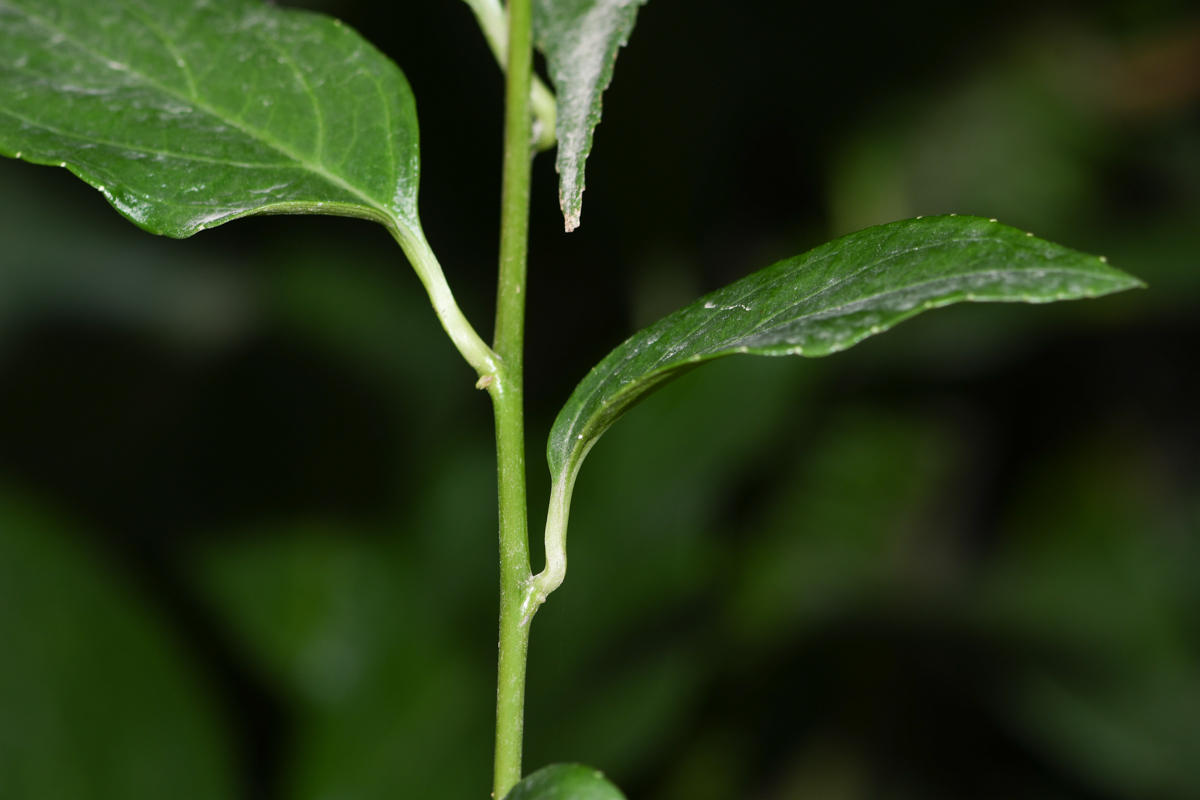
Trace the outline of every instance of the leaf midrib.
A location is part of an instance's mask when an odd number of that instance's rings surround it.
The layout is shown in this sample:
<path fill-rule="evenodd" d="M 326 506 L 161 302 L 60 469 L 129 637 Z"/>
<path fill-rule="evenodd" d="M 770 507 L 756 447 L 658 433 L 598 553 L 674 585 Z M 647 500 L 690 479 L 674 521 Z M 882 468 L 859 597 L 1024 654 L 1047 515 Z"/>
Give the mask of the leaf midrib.
<path fill-rule="evenodd" d="M 990 243 L 1011 248 L 1012 244 L 1001 237 L 993 235 L 968 237 L 958 236 L 923 245 L 918 245 L 889 253 L 818 289 L 794 303 L 791 308 L 806 303 L 840 288 L 863 273 L 888 262 L 912 253 L 962 243 Z M 764 291 L 772 291 L 787 280 L 787 270 L 781 270 L 783 274 L 769 283 L 755 286 L 732 301 L 734 305 L 746 301 Z M 756 335 L 776 327 L 775 321 L 789 312 L 785 309 L 757 323 L 746 336 Z M 842 309 L 854 303 L 866 302 L 894 293 L 889 290 L 850 302 L 832 306 L 815 313 L 828 313 Z M 830 260 L 840 253 L 835 248 L 815 259 L 810 258 L 804 266 L 814 268 Z M 706 326 L 713 324 L 714 320 L 706 319 L 687 333 L 687 337 L 694 336 Z M 1068 272 L 1073 270 L 1065 267 L 1044 267 L 1043 272 Z M 958 273 L 959 278 L 981 275 L 988 271 Z M 907 288 L 917 288 L 937 281 L 933 280 L 911 285 Z M 663 362 L 661 357 L 654 367 Z"/>
<path fill-rule="evenodd" d="M 187 82 L 191 96 L 195 97 L 197 91 L 195 81 L 190 66 L 171 38 L 158 24 L 149 12 L 138 4 L 118 0 L 118 4 L 127 10 L 148 28 L 175 59 Z"/>
<path fill-rule="evenodd" d="M 63 137 L 103 146 L 128 150 L 185 161 L 194 161 L 247 169 L 297 169 L 293 163 L 283 162 L 274 164 L 266 163 L 234 162 L 196 154 L 179 153 L 152 148 L 140 145 L 132 145 L 83 135 L 75 132 L 65 131 L 38 120 L 33 119 L 0 105 L 0 113 Z"/>
<path fill-rule="evenodd" d="M 940 241 L 936 243 L 909 248 L 902 251 L 889 253 L 863 265 L 852 272 L 794 302 L 790 308 L 809 302 L 815 298 L 834 290 L 866 271 L 906 254 L 958 242 L 983 241 L 987 238 L 973 238 L 958 237 Z M 789 275 L 789 269 L 780 269 L 781 275 L 769 283 L 751 286 L 746 293 L 736 296 L 729 301 L 735 306 L 748 300 L 760 292 L 773 290 L 787 280 Z M 840 252 L 835 248 L 830 248 L 827 252 L 815 257 L 810 254 L 808 260 L 801 266 L 815 268 L 835 257 Z M 715 314 L 702 320 L 681 338 L 688 339 L 696 335 L 708 326 L 715 324 Z M 784 310 L 757 324 L 754 330 L 759 332 L 770 329 L 769 324 L 789 311 Z M 650 372 L 658 371 L 664 360 L 673 354 L 665 353 L 650 368 Z M 632 353 L 624 363 L 636 358 L 637 353 Z M 843 304 L 826 310 L 835 310 L 848 304 Z M 882 296 L 887 293 L 881 293 L 872 297 Z"/>
<path fill-rule="evenodd" d="M 257 139 L 309 171 L 318 175 L 364 201 L 364 204 L 382 213 L 397 225 L 408 228 L 393 211 L 341 177 L 331 172 L 323 165 L 308 160 L 274 137 L 247 124 L 242 120 L 228 116 L 196 96 L 188 96 L 155 80 L 129 64 L 124 73 L 138 78 L 147 84 L 186 103 L 194 105 L 211 116 L 240 130 L 249 137 Z M 61 36 L 90 58 L 101 63 L 107 68 L 109 63 L 120 63 L 82 42 L 57 26 L 19 4 L 0 1 L 3 5 L 9 5 L 43 28 Z M 47 130 L 53 129 L 39 121 L 36 125 Z M 131 150 L 151 151 L 135 146 L 127 146 Z M 11 116 L 18 116 L 7 109 L 2 109 Z M 76 135 L 75 138 L 87 141 L 86 137 Z"/>

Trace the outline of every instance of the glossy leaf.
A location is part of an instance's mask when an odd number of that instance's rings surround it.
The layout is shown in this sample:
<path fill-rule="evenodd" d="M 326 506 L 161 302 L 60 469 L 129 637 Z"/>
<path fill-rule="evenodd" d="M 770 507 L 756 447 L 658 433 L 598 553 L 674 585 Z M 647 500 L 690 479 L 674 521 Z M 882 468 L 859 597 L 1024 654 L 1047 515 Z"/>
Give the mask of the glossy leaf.
<path fill-rule="evenodd" d="M 592 768 L 577 764 L 555 764 L 543 768 L 524 778 L 506 795 L 506 800 L 626 800 L 619 789 L 605 778 L 602 773 Z"/>
<path fill-rule="evenodd" d="M 153 232 L 180 238 L 245 215 L 269 213 L 322 213 L 370 218 L 386 225 L 399 237 L 420 236 L 416 205 L 419 170 L 417 121 L 412 93 L 400 69 L 359 35 L 332 18 L 309 12 L 279 9 L 253 0 L 119 0 L 0 0 L 0 153 L 36 163 L 64 166 L 99 190 L 130 220 Z"/>
<path fill-rule="evenodd" d="M 600 120 L 602 95 L 611 81 L 618 50 L 627 43 L 634 26 L 638 9 L 647 0 L 534 0 L 534 33 L 537 46 L 545 55 L 550 76 L 557 93 L 557 169 L 560 175 L 560 201 L 567 231 L 572 231 L 580 224 L 585 162 L 592 148 L 593 132 Z"/>
<path fill-rule="evenodd" d="M 551 434 L 548 455 L 552 471 L 558 476 L 575 465 L 589 446 L 625 411 L 652 389 L 702 362 L 730 354 L 825 356 L 845 349 L 923 311 L 961 301 L 1038 303 L 1099 296 L 1141 285 L 1139 281 L 1096 258 L 1033 237 L 1008 226 L 975 217 L 947 216 L 904 221 L 870 228 L 777 263 L 702 298 L 631 337 L 611 353 L 582 380 L 558 416 Z"/>
<path fill-rule="evenodd" d="M 925 310 L 962 301 L 1038 303 L 1099 296 L 1141 285 L 1139 281 L 1096 258 L 1041 240 L 1006 225 L 975 217 L 945 216 L 889 223 L 845 236 L 802 255 L 782 261 L 712 293 L 632 336 L 601 361 L 580 383 L 556 419 L 548 443 L 548 460 L 555 484 L 546 533 L 547 569 L 535 582 L 534 592 L 543 597 L 560 583 L 565 572 L 566 519 L 574 480 L 587 451 L 624 412 L 659 386 L 706 361 L 732 354 L 824 356 L 843 350 Z"/>

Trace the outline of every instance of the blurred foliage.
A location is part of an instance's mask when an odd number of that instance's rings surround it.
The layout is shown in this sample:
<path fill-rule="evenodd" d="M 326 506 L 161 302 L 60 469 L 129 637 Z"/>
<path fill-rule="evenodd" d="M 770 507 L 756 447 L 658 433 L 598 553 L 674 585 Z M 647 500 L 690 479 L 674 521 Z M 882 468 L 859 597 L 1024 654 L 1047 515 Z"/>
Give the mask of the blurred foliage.
<path fill-rule="evenodd" d="M 106 572 L 107 563 L 82 545 L 69 527 L 6 489 L 0 499 L 0 637 L 5 646 L 0 668 L 0 794 L 6 797 L 41 798 L 175 797 L 214 800 L 235 796 L 231 758 L 208 692 L 199 684 L 185 652 L 147 602 Z"/>
<path fill-rule="evenodd" d="M 589 176 L 589 220 L 577 234 L 562 235 L 550 161 L 537 162 L 530 289 L 530 493 L 535 562 L 548 486 L 540 446 L 555 412 L 585 370 L 633 329 L 744 273 L 853 227 L 947 210 L 997 218 L 1108 259 L 1151 283 L 1145 293 L 1054 308 L 946 308 L 832 359 L 730 359 L 689 375 L 647 401 L 608 435 L 583 468 L 572 513 L 571 574 L 533 624 L 527 717 L 527 769 L 558 760 L 595 764 L 636 800 L 857 800 L 861 798 L 1200 798 L 1200 325 L 1200 18 L 1187 4 L 1114 2 L 1087 8 L 1013 4 L 1001 25 L 990 7 L 833 5 L 816 9 L 756 0 L 733 20 L 716 0 L 648 3 L 613 83 Z M 386 234 L 348 220 L 246 219 L 185 242 L 158 241 L 121 222 L 100 197 L 59 170 L 0 163 L 0 606 L 0 797 L 345 799 L 483 797 L 490 776 L 497 573 L 490 411 Z M 334 0 L 310 4 L 343 16 L 397 58 L 413 83 L 422 114 L 424 223 L 470 318 L 487 329 L 498 179 L 476 165 L 500 154 L 499 76 L 464 3 L 417 4 L 406 27 L 382 4 Z M 822 31 L 798 53 L 795 31 Z"/>

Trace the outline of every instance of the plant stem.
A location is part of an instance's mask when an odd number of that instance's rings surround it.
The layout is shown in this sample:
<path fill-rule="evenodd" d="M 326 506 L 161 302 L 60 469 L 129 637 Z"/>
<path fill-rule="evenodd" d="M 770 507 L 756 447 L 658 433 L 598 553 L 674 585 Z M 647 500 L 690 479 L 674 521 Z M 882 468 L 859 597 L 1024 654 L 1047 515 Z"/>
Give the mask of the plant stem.
<path fill-rule="evenodd" d="M 523 372 L 524 309 L 530 180 L 533 153 L 531 136 L 530 89 L 532 74 L 531 0 L 509 0 L 505 137 L 499 276 L 495 337 L 493 348 L 500 360 L 500 369 L 488 387 L 494 403 L 497 432 L 501 585 L 494 798 L 501 800 L 522 776 L 521 764 L 526 661 L 530 620 L 536 606 L 531 603 L 531 576 L 528 541 L 524 453 Z"/>
<path fill-rule="evenodd" d="M 503 378 L 489 387 L 494 401 L 497 436 L 500 513 L 500 618 L 494 782 L 494 796 L 501 799 L 521 778 L 525 677 L 530 620 L 534 606 L 530 601 L 530 573 L 525 501 L 522 407 L 519 387 L 505 386 Z"/>

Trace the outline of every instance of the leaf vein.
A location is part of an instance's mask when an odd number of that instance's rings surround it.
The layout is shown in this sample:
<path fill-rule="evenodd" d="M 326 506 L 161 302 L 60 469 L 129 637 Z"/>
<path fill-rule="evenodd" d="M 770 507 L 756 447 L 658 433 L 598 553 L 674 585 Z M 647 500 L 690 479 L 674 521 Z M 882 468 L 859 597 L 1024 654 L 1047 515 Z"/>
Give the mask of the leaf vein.
<path fill-rule="evenodd" d="M 112 141 L 60 129 L 36 119 L 31 118 L 0 105 L 0 112 L 31 126 L 37 127 L 63 137 L 98 145 L 159 156 L 178 160 L 193 161 L 249 169 L 296 169 L 295 165 L 287 162 L 273 163 L 249 162 L 239 162 L 195 154 L 188 154 L 156 149 L 143 145 Z"/>
<path fill-rule="evenodd" d="M 139 78 L 147 84 L 179 99 L 192 102 L 203 111 L 216 119 L 226 122 L 251 137 L 256 138 L 307 170 L 316 174 L 363 201 L 368 206 L 380 212 L 397 224 L 409 228 L 388 205 L 372 197 L 340 176 L 329 171 L 324 165 L 305 158 L 274 136 L 249 124 L 242 119 L 233 117 L 202 100 L 190 98 L 130 67 L 125 73 Z M 80 41 L 49 21 L 17 3 L 16 8 L 36 24 L 60 36 L 89 57 L 106 65 L 112 61 L 100 51 Z M 392 152 L 392 174 L 395 175 L 395 156 Z M 388 115 L 389 131 L 391 121 Z"/>
<path fill-rule="evenodd" d="M 184 76 L 189 88 L 189 99 L 194 100 L 198 99 L 197 87 L 190 66 L 174 42 L 153 19 L 149 12 L 132 0 L 117 0 L 118 4 L 144 25 L 164 46 L 172 57 Z"/>

